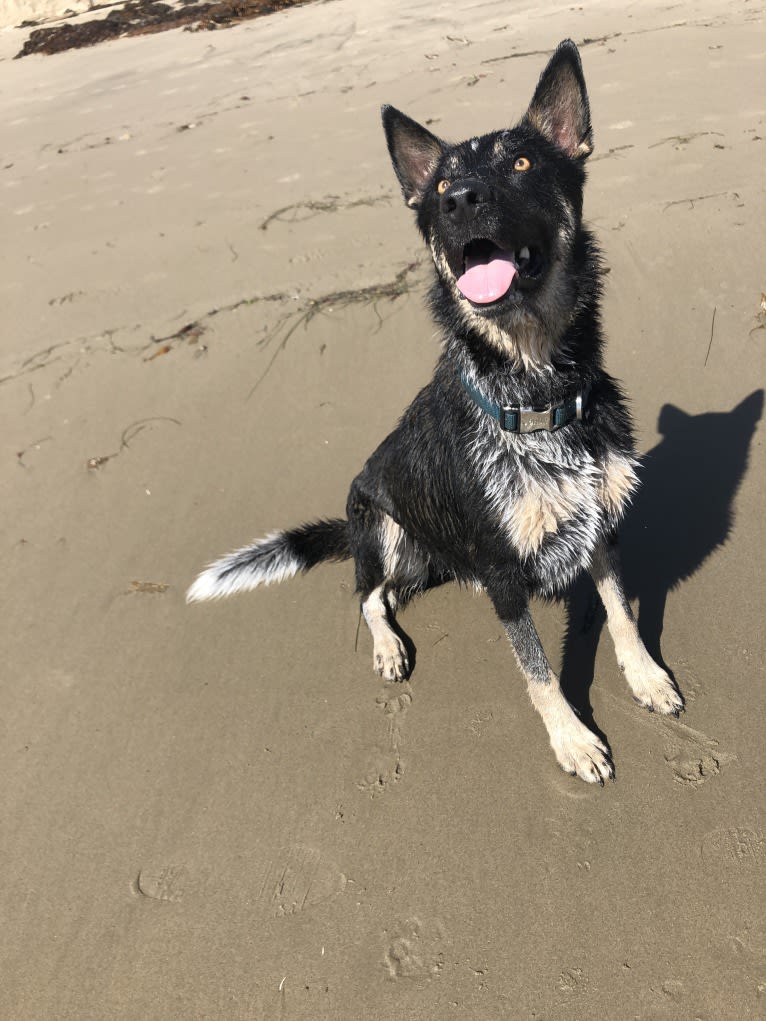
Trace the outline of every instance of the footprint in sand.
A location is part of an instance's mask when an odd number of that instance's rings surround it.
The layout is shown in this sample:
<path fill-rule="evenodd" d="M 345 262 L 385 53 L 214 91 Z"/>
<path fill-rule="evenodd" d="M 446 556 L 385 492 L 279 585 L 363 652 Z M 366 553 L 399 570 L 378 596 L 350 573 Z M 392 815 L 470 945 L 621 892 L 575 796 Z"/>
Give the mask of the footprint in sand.
<path fill-rule="evenodd" d="M 574 966 L 565 969 L 560 973 L 557 984 L 559 990 L 565 994 L 570 995 L 576 992 L 580 992 L 587 987 L 587 978 L 582 968 Z"/>
<path fill-rule="evenodd" d="M 717 828 L 708 832 L 703 838 L 701 848 L 703 860 L 708 864 L 722 863 L 728 867 L 747 868 L 763 867 L 766 863 L 766 835 L 762 832 L 746 827 L 732 827 Z"/>
<path fill-rule="evenodd" d="M 444 936 L 440 923 L 425 924 L 416 916 L 396 925 L 392 930 L 384 930 L 384 937 L 387 947 L 382 963 L 391 979 L 410 979 L 427 981 L 440 975 L 445 965 L 444 948 Z"/>
<path fill-rule="evenodd" d="M 343 892 L 347 882 L 346 877 L 334 863 L 324 858 L 318 849 L 302 845 L 292 845 L 269 863 L 266 875 L 260 891 L 259 901 L 269 916 L 277 918 L 297 914 L 315 904 L 329 899 Z"/>
<path fill-rule="evenodd" d="M 718 741 L 679 722 L 662 721 L 667 737 L 664 758 L 672 770 L 675 782 L 687 786 L 699 786 L 720 773 L 722 765 L 736 759 L 736 755 L 721 750 Z"/>
<path fill-rule="evenodd" d="M 736 754 L 722 749 L 717 740 L 676 720 L 643 713 L 637 715 L 633 711 L 632 716 L 642 727 L 654 729 L 658 727 L 663 731 L 665 739 L 664 760 L 672 770 L 674 782 L 689 788 L 697 788 L 720 773 L 722 766 L 737 759 Z M 615 700 L 624 713 L 631 711 Z"/>
<path fill-rule="evenodd" d="M 259 873 L 263 877 L 258 896 L 258 903 L 262 914 L 274 918 L 297 914 L 311 906 L 342 893 L 346 886 L 346 877 L 333 862 L 325 857 L 317 848 L 295 844 L 287 847 L 271 860 L 266 860 Z M 214 881 L 217 890 L 226 885 L 226 876 L 215 876 L 205 869 L 195 874 L 185 865 L 150 865 L 140 870 L 134 885 L 134 892 L 152 900 L 176 904 L 190 896 L 204 894 Z"/>
<path fill-rule="evenodd" d="M 150 866 L 140 870 L 136 882 L 136 889 L 141 895 L 155 900 L 172 903 L 181 902 L 190 885 L 190 874 L 185 865 L 164 865 L 162 866 Z"/>
<path fill-rule="evenodd" d="M 376 699 L 376 705 L 383 713 L 386 723 L 386 733 L 379 745 L 367 752 L 366 761 L 361 778 L 355 782 L 357 788 L 373 797 L 384 792 L 400 780 L 404 773 L 404 765 L 401 754 L 401 749 L 403 742 L 403 720 L 412 701 L 412 690 L 408 683 L 395 682 L 384 685 L 384 689 Z"/>

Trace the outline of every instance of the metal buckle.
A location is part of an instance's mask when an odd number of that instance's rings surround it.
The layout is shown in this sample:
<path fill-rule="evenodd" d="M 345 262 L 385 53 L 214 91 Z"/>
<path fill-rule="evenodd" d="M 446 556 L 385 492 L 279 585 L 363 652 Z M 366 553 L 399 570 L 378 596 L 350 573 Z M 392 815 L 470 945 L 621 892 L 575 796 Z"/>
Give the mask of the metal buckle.
<path fill-rule="evenodd" d="M 545 430 L 550 432 L 554 431 L 555 411 L 555 407 L 550 407 L 543 409 L 537 409 L 529 408 L 519 409 L 519 433 L 531 433 L 537 431 Z"/>

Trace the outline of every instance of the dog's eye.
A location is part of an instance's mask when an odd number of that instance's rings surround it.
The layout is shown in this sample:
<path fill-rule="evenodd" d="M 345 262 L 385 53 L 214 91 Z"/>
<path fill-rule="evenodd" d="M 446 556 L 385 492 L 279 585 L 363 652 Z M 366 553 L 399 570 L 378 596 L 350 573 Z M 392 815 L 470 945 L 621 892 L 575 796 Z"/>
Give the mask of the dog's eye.
<path fill-rule="evenodd" d="M 444 194 L 450 186 L 450 182 L 445 179 L 441 179 L 438 183 L 436 187 L 437 193 L 440 195 Z"/>
<path fill-rule="evenodd" d="M 524 156 L 519 156 L 516 160 L 514 164 L 514 170 L 518 172 L 524 172 L 529 170 L 532 166 L 531 162 L 528 158 Z"/>

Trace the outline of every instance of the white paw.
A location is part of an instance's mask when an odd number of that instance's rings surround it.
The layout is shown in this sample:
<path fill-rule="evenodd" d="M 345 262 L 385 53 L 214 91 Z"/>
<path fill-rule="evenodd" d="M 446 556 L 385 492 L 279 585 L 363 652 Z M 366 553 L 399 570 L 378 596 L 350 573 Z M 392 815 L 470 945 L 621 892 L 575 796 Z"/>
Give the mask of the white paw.
<path fill-rule="evenodd" d="M 576 775 L 587 782 L 603 784 L 605 780 L 614 779 L 614 768 L 608 751 L 603 742 L 577 719 L 573 718 L 567 725 L 551 733 L 551 744 L 559 764 L 564 771 L 572 775 Z"/>
<path fill-rule="evenodd" d="M 403 642 L 392 630 L 388 630 L 385 635 L 378 636 L 374 641 L 373 664 L 375 672 L 386 680 L 393 681 L 403 681 L 409 676 L 409 665 L 407 653 Z"/>
<path fill-rule="evenodd" d="M 667 673 L 651 660 L 648 665 L 639 673 L 626 671 L 626 677 L 633 693 L 635 700 L 642 706 L 651 712 L 678 716 L 685 708 L 683 697 Z"/>

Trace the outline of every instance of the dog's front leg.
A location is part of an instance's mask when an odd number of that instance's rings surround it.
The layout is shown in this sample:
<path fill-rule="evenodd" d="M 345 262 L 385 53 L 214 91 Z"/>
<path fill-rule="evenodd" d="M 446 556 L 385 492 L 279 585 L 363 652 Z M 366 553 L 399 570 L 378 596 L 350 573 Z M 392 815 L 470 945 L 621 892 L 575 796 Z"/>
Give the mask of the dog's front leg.
<path fill-rule="evenodd" d="M 606 610 L 608 627 L 613 640 L 619 665 L 624 674 L 636 701 L 650 711 L 678 715 L 684 708 L 684 701 L 671 678 L 650 656 L 641 639 L 632 610 L 625 594 L 620 574 L 618 552 L 616 544 L 609 546 L 602 542 L 595 552 L 590 571 Z"/>
<path fill-rule="evenodd" d="M 410 666 L 405 644 L 393 628 L 390 619 L 395 609 L 396 603 L 394 594 L 385 592 L 385 585 L 381 584 L 370 592 L 362 601 L 361 608 L 373 640 L 373 663 L 375 671 L 387 681 L 403 681 L 409 676 Z"/>
<path fill-rule="evenodd" d="M 513 648 L 521 669 L 527 680 L 530 698 L 545 723 L 553 750 L 560 765 L 566 772 L 577 775 L 588 782 L 603 784 L 604 780 L 614 778 L 614 769 L 608 751 L 603 742 L 584 725 L 564 697 L 557 677 L 549 664 L 528 610 L 507 615 L 499 609 L 502 623 Z"/>

